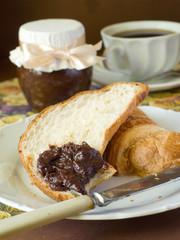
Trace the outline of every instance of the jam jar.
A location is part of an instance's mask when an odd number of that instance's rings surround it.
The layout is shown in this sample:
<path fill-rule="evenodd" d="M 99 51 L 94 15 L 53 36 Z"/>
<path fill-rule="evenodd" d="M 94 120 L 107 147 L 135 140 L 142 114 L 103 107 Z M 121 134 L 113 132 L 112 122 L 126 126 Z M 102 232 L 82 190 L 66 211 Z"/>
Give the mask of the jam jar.
<path fill-rule="evenodd" d="M 25 67 L 17 68 L 17 74 L 20 86 L 29 104 L 34 112 L 38 112 L 50 105 L 52 105 L 67 99 L 74 95 L 74 94 L 84 90 L 89 90 L 91 83 L 92 71 L 92 67 L 80 70 L 72 69 L 67 69 L 56 71 L 49 73 L 43 72 L 39 72 L 35 70 L 30 70 L 23 68 Z"/>
<path fill-rule="evenodd" d="M 101 47 L 101 42 L 94 45 L 86 44 L 85 37 L 85 30 L 83 24 L 78 21 L 70 19 L 45 19 L 43 20 L 38 20 L 23 24 L 19 29 L 19 46 L 10 52 L 10 59 L 17 67 L 17 76 L 22 90 L 29 104 L 34 112 L 38 112 L 42 110 L 46 107 L 60 102 L 69 98 L 78 92 L 90 89 L 91 84 L 92 74 L 92 66 L 103 59 L 96 54 Z"/>

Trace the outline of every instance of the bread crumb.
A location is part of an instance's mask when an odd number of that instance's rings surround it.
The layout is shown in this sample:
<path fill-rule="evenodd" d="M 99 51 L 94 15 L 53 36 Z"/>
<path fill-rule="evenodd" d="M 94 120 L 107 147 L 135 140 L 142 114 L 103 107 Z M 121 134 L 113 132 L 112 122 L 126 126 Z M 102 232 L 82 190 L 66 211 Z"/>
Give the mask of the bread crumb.
<path fill-rule="evenodd" d="M 156 177 L 157 178 L 153 178 L 156 180 L 160 180 L 160 178 Z"/>

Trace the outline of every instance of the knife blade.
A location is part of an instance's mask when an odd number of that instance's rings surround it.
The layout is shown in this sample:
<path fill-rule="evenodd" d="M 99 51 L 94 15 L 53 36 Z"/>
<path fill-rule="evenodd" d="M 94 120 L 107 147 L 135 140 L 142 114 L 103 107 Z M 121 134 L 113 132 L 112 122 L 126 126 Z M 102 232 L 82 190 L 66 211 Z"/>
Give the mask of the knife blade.
<path fill-rule="evenodd" d="M 100 193 L 94 192 L 92 195 L 96 202 L 96 205 L 101 206 L 106 206 L 112 202 L 127 197 L 149 190 L 156 187 L 168 184 L 172 182 L 180 180 L 180 166 L 177 167 L 173 168 L 172 168 L 154 175 L 152 175 L 132 181 L 126 183 L 110 189 L 104 191 Z"/>
<path fill-rule="evenodd" d="M 94 192 L 91 196 L 85 195 L 75 198 L 61 202 L 51 204 L 45 207 L 34 210 L 30 212 L 26 212 L 0 221 L 0 239 L 6 237 L 25 231 L 40 227 L 44 225 L 49 224 L 62 219 L 75 215 L 94 208 L 98 206 L 101 207 L 106 206 L 111 203 L 129 196 L 133 195 L 167 184 L 180 180 L 180 166 L 160 173 L 156 175 L 153 175 L 123 184 L 113 188 L 104 191 L 100 193 Z"/>

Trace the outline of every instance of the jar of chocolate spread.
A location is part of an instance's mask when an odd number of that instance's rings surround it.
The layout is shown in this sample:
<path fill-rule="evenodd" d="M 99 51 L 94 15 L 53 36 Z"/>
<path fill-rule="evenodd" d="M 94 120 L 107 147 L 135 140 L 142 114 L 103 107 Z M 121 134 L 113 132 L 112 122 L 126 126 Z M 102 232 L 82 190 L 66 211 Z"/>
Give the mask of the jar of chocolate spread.
<path fill-rule="evenodd" d="M 20 85 L 25 96 L 29 104 L 34 112 L 38 112 L 50 105 L 58 103 L 71 97 L 76 93 L 90 88 L 92 75 L 92 66 L 103 59 L 95 54 L 101 47 L 101 42 L 95 45 L 86 44 L 85 39 L 85 30 L 83 25 L 79 21 L 68 19 L 47 19 L 45 20 L 40 20 L 27 23 L 21 26 L 19 30 L 19 46 L 10 52 L 10 59 L 17 67 L 17 73 Z"/>

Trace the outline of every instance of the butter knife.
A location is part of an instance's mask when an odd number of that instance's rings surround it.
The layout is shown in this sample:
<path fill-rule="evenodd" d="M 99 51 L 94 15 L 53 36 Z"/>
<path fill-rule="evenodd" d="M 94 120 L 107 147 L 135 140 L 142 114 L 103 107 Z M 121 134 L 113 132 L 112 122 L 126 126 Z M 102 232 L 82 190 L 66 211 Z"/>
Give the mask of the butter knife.
<path fill-rule="evenodd" d="M 79 197 L 49 205 L 45 207 L 41 208 L 28 212 L 23 213 L 6 219 L 0 220 L 0 239 L 21 232 L 29 230 L 66 218 L 97 207 L 105 207 L 111 203 L 118 200 L 152 189 L 164 185 L 170 184 L 173 182 L 180 180 L 180 166 L 179 166 L 157 174 L 135 180 L 104 191 L 100 193 L 94 192 L 91 196 L 85 195 Z"/>

